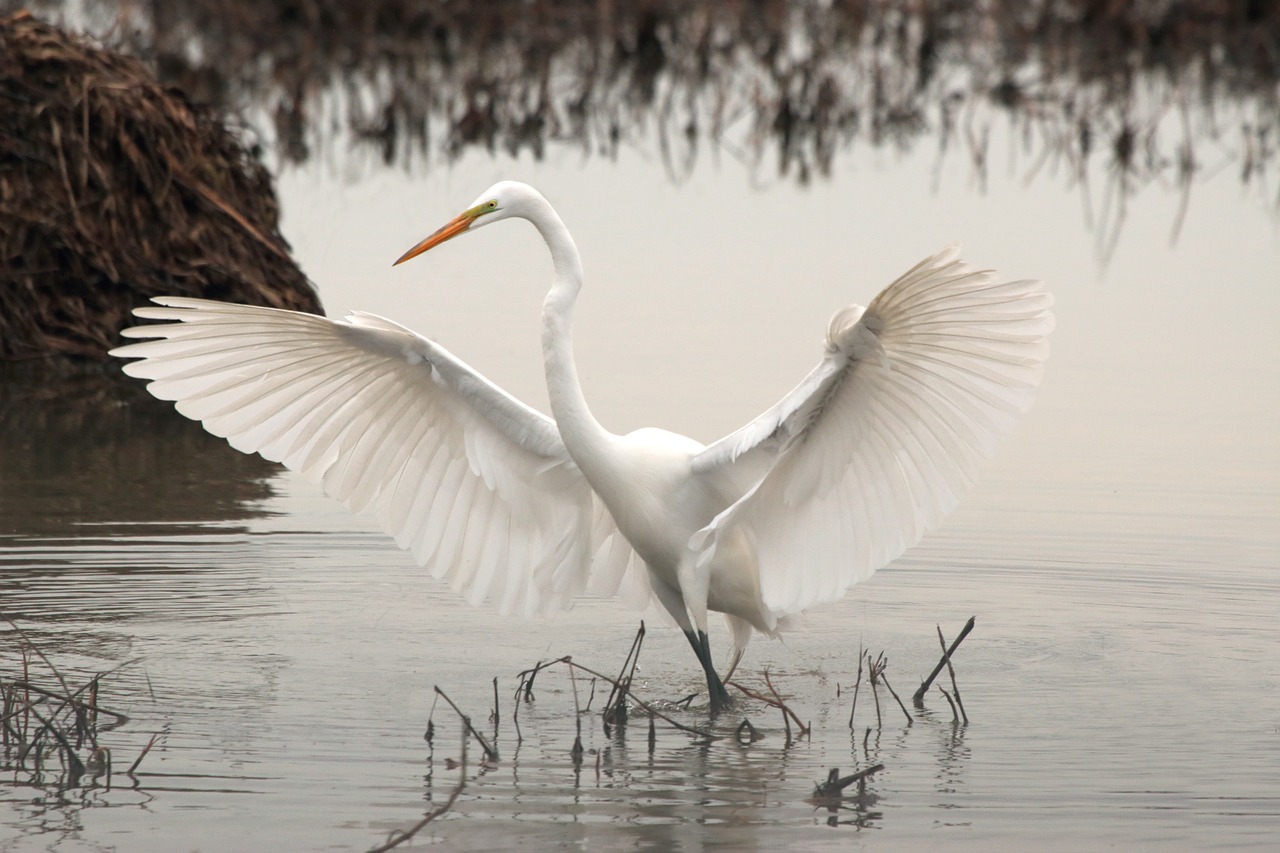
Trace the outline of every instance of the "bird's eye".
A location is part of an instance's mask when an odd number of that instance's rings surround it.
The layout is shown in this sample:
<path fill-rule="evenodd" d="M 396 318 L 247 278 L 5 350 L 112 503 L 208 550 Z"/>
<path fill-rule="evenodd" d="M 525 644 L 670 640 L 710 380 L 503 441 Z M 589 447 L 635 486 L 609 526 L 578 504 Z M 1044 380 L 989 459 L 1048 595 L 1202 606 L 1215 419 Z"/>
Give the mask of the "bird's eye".
<path fill-rule="evenodd" d="M 491 200 L 485 205 L 489 210 L 493 210 L 497 208 L 498 204 L 496 200 Z"/>

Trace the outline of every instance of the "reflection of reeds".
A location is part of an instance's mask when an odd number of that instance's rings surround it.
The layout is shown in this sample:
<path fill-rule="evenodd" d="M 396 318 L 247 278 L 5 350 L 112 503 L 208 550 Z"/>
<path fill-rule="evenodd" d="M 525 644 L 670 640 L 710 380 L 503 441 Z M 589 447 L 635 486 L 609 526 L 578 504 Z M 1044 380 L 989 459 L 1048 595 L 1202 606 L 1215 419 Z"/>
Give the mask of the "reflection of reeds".
<path fill-rule="evenodd" d="M 466 786 L 467 778 L 467 751 L 469 720 L 459 712 L 465 724 L 461 737 L 460 759 L 457 763 L 458 780 L 445 802 L 426 813 L 421 820 L 406 830 L 396 830 L 390 833 L 384 843 L 371 847 L 369 853 L 384 853 L 410 840 L 430 823 L 450 810 Z"/>
<path fill-rule="evenodd" d="M 581 0 L 421 4 L 402 0 L 309 4 L 305 15 L 288 6 L 231 0 L 197 0 L 181 4 L 120 3 L 118 31 L 139 54 L 153 58 L 164 79 L 204 99 L 261 116 L 273 126 L 278 150 L 286 160 L 305 160 L 337 122 L 386 161 L 434 152 L 450 159 L 471 148 L 542 154 L 550 143 L 610 156 L 639 136 L 654 130 L 667 168 L 678 178 L 708 148 L 776 168 L 778 174 L 802 181 L 829 173 L 836 155 L 856 143 L 905 148 L 927 133 L 938 136 L 943 151 L 957 142 L 968 147 L 979 175 L 985 174 L 990 128 L 1008 118 L 1032 153 L 1032 174 L 1061 161 L 1076 176 L 1093 156 L 1105 156 L 1112 170 L 1135 181 L 1190 174 L 1191 136 L 1228 149 L 1247 181 L 1275 160 L 1279 127 L 1280 4 L 1188 0 L 1178 3 L 1100 3 L 1095 0 L 926 0 L 909 4 L 848 0 L 829 4 L 775 1 L 598 3 Z M 1155 128 L 1181 110 L 1203 119 L 1165 139 Z M 1217 125 L 1218 102 L 1236 103 L 1245 125 Z"/>

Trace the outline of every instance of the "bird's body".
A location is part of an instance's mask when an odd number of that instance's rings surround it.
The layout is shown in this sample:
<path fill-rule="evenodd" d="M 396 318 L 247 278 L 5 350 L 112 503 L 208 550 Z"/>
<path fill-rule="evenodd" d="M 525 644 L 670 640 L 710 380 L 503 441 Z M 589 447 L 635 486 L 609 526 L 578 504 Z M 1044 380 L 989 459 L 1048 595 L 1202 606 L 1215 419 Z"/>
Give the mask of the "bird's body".
<path fill-rule="evenodd" d="M 526 185 L 503 181 L 396 263 L 489 222 L 515 217 L 533 222 L 550 249 L 555 276 L 543 306 L 543 347 L 552 419 L 513 399 L 438 345 L 386 319 L 358 312 L 341 321 L 284 311 L 170 297 L 137 315 L 176 322 L 126 329 L 128 337 L 159 338 L 112 351 L 136 359 L 125 371 L 151 380 L 150 391 L 246 452 L 258 452 L 324 483 L 325 490 L 357 511 L 370 509 L 400 544 L 474 603 L 491 598 L 503 611 L 554 612 L 587 588 L 611 595 L 626 583 L 640 604 L 656 598 L 685 632 L 707 675 L 713 713 L 730 701 L 711 660 L 706 633 L 708 609 L 726 614 L 738 656 L 754 630 L 775 637 L 794 614 L 836 598 L 907 548 L 956 501 L 996 442 L 1031 401 L 1047 351 L 1051 299 L 1035 281 L 1004 282 L 960 264 L 953 248 L 922 262 L 881 293 L 866 310 L 854 305 L 835 314 L 822 361 L 794 390 L 756 420 L 709 446 L 658 428 L 614 436 L 593 418 L 578 382 L 572 348 L 572 314 L 584 275 L 570 234 L 545 198 Z"/>

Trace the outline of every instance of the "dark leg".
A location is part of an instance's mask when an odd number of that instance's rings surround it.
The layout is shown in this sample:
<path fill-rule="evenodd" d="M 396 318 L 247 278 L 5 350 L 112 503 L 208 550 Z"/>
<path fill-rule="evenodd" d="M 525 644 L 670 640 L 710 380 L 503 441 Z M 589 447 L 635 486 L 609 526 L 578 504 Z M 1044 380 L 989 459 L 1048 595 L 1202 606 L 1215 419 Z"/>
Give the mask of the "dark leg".
<path fill-rule="evenodd" d="M 709 639 L 706 633 L 699 631 L 684 631 L 686 636 L 706 675 L 709 693 L 711 712 L 713 716 L 732 707 L 732 701 L 722 681 L 716 672 L 709 647 Z"/>

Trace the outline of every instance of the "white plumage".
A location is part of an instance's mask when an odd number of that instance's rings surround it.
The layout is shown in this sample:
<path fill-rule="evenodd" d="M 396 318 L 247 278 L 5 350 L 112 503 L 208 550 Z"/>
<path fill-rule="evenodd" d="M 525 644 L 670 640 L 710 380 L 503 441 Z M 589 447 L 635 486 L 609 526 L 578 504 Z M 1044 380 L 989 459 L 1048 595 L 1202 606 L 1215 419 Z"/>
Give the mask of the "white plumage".
<path fill-rule="evenodd" d="M 545 614 L 567 607 L 586 587 L 610 596 L 626 584 L 636 604 L 656 597 L 683 628 L 707 674 L 713 712 L 729 703 L 704 634 L 708 609 L 726 613 L 738 658 L 753 629 L 775 636 L 790 616 L 838 597 L 910 546 L 955 504 L 1018 415 L 1029 407 L 1047 354 L 1051 298 L 1036 281 L 1005 282 L 960 263 L 954 246 L 924 261 L 881 292 L 866 309 L 851 305 L 832 317 L 823 360 L 789 395 L 745 427 L 708 446 L 655 428 L 614 436 L 594 421 L 578 386 L 571 345 L 572 309 L 582 282 L 581 263 L 568 231 L 543 197 L 522 183 L 502 182 L 400 260 L 504 217 L 526 218 L 538 228 L 552 253 L 556 276 L 544 306 L 544 348 L 553 421 L 510 396 L 435 343 L 375 314 L 353 313 L 341 322 L 299 313 L 176 297 L 160 298 L 135 314 L 168 323 L 125 329 L 125 337 L 154 339 L 117 348 L 128 374 L 150 380 L 149 390 L 244 452 L 257 452 L 303 474 L 355 511 L 367 511 L 426 567 L 473 603 L 490 600 L 504 612 Z"/>

